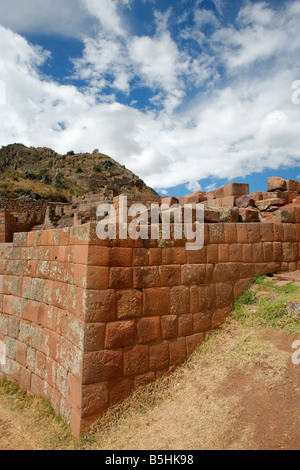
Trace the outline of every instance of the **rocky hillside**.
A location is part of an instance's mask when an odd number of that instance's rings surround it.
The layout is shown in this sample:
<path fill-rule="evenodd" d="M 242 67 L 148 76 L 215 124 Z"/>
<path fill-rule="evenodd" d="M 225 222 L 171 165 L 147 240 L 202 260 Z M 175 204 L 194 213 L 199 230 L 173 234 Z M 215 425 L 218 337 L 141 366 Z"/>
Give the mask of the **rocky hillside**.
<path fill-rule="evenodd" d="M 103 154 L 96 150 L 92 153 L 75 154 L 72 150 L 65 155 L 61 155 L 48 148 L 28 148 L 21 144 L 13 144 L 0 148 L 0 197 L 11 198 L 17 198 L 21 196 L 28 196 L 35 199 L 45 199 L 51 201 L 66 202 L 71 201 L 72 196 L 81 196 L 88 193 L 98 193 L 105 189 L 113 189 L 116 194 L 125 193 L 133 193 L 156 194 L 154 190 L 148 187 L 140 178 L 108 156 Z"/>

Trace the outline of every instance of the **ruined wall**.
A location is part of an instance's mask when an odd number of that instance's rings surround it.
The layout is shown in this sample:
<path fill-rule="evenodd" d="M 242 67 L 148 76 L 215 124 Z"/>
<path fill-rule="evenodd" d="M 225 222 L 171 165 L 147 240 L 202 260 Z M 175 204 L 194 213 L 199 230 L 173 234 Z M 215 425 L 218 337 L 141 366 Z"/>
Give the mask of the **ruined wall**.
<path fill-rule="evenodd" d="M 299 268 L 300 220 L 300 207 L 295 210 L 297 224 L 247 223 L 205 224 L 205 246 L 199 251 L 185 251 L 185 240 L 156 241 L 128 240 L 100 241 L 96 234 L 96 223 L 61 230 L 16 235 L 13 248 L 6 250 L 5 259 L 1 261 L 3 309 L 0 318 L 0 338 L 6 342 L 8 361 L 3 373 L 32 393 L 45 395 L 70 425 L 76 436 L 110 406 L 125 398 L 133 388 L 158 378 L 172 367 L 181 364 L 214 328 L 218 327 L 230 312 L 234 298 L 248 285 L 255 274 L 267 274 Z"/>
<path fill-rule="evenodd" d="M 82 309 L 84 291 L 74 283 L 75 268 L 72 255 L 77 246 L 70 245 L 70 230 L 53 231 L 15 234 L 13 247 L 6 249 L 0 263 L 0 282 L 1 290 L 0 339 L 6 343 L 7 363 L 0 369 L 1 374 L 16 382 L 24 389 L 34 395 L 43 395 L 50 401 L 56 412 L 61 414 L 67 422 L 76 421 L 76 411 L 75 400 L 68 395 L 71 383 L 73 388 L 81 383 L 84 342 L 84 320 Z"/>

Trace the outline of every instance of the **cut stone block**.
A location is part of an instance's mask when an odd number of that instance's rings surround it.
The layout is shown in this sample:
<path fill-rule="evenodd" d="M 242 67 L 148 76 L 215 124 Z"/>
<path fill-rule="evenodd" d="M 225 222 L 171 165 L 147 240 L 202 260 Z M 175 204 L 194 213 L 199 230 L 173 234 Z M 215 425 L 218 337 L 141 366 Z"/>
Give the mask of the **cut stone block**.
<path fill-rule="evenodd" d="M 270 177 L 272 178 L 268 178 L 267 188 L 267 192 L 271 192 L 279 190 L 280 191 L 284 191 L 287 189 L 287 185 L 286 181 L 282 178 L 278 177 Z"/>
<path fill-rule="evenodd" d="M 261 201 L 256 201 L 256 207 L 261 211 L 265 211 L 271 206 L 280 206 L 284 205 L 284 201 L 282 199 L 276 198 L 271 198 L 273 199 L 269 199 Z"/>
<path fill-rule="evenodd" d="M 260 222 L 260 215 L 257 209 L 253 209 L 247 208 L 245 209 L 241 208 L 243 209 L 239 209 L 239 214 L 242 221 L 243 222 L 247 223 L 248 222 Z"/>

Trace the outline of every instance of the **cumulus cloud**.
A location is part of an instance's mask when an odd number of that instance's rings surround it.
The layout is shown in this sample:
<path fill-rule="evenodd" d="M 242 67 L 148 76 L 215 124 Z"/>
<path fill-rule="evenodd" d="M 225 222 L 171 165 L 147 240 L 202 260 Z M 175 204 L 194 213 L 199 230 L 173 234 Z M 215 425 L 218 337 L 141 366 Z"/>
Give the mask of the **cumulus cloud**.
<path fill-rule="evenodd" d="M 90 14 L 86 5 L 82 0 L 65 0 L 63 1 L 57 0 L 1 0 L 0 5 L 0 22 L 2 26 L 8 27 L 15 31 L 20 33 L 43 34 L 55 34 L 61 36 L 77 37 L 87 32 L 91 32 L 96 23 L 92 15 Z"/>
<path fill-rule="evenodd" d="M 83 0 L 87 13 L 103 25 L 106 21 L 107 29 L 103 28 L 94 36 L 84 38 L 85 49 L 82 57 L 74 62 L 76 77 L 87 81 L 84 89 L 51 81 L 39 73 L 39 68 L 49 57 L 49 53 L 28 43 L 24 38 L 8 29 L 0 26 L 0 77 L 6 88 L 6 104 L 1 105 L 0 120 L 1 145 L 17 141 L 30 145 L 46 145 L 62 153 L 69 150 L 88 151 L 98 148 L 125 164 L 153 187 L 166 189 L 181 184 L 187 185 L 190 191 L 199 190 L 203 179 L 233 178 L 242 177 L 267 168 L 277 169 L 282 166 L 292 166 L 300 162 L 300 107 L 292 103 L 292 83 L 300 78 L 297 66 L 300 46 L 300 1 L 294 1 L 282 6 L 280 11 L 275 11 L 264 3 L 247 4 L 240 12 L 236 26 L 219 27 L 211 33 L 209 44 L 203 43 L 201 51 L 196 54 L 190 50 L 190 42 L 185 46 L 184 34 L 179 41 L 171 32 L 168 15 L 157 17 L 157 30 L 152 36 L 129 34 L 118 7 L 130 6 L 128 2 L 107 1 L 111 7 L 104 12 L 99 9 L 99 1 Z M 130 96 L 131 92 L 140 87 L 148 87 L 152 108 L 138 108 Z M 189 32 L 189 40 L 199 44 L 199 22 L 195 13 L 195 21 Z M 123 93 L 132 104 L 121 104 L 116 98 L 117 93 Z M 206 80 L 210 80 L 213 85 L 206 86 Z"/>

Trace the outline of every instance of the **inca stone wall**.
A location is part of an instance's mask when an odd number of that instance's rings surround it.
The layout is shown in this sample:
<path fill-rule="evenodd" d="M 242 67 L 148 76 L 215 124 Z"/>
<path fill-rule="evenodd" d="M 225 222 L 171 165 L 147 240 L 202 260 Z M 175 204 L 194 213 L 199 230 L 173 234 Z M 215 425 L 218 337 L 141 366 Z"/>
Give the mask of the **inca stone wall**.
<path fill-rule="evenodd" d="M 7 365 L 2 367 L 2 375 L 16 382 L 29 393 L 45 396 L 70 425 L 76 437 L 110 406 L 125 398 L 134 388 L 156 379 L 184 361 L 212 330 L 220 326 L 230 311 L 235 297 L 248 285 L 255 274 L 267 274 L 283 271 L 293 271 L 300 268 L 300 206 L 295 205 L 293 211 L 296 223 L 225 223 L 205 224 L 205 243 L 201 251 L 185 251 L 186 240 L 124 240 L 100 241 L 96 234 L 96 222 L 65 229 L 15 235 L 13 247 L 6 249 L 1 262 L 1 290 L 0 339 L 6 343 Z"/>

